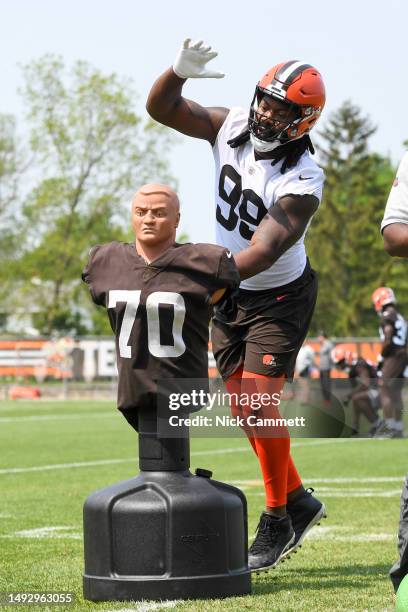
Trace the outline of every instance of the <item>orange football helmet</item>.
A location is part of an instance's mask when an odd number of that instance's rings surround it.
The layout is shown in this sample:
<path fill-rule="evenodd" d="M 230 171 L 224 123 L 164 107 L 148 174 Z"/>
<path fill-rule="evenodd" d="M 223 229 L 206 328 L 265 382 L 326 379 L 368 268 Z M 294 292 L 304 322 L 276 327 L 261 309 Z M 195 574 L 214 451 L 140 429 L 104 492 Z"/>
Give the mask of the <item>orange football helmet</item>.
<path fill-rule="evenodd" d="M 345 365 L 351 366 L 358 358 L 357 354 L 347 349 L 341 345 L 337 345 L 331 352 L 331 358 L 335 366 L 347 366 Z"/>
<path fill-rule="evenodd" d="M 388 287 L 378 287 L 373 293 L 371 298 L 375 309 L 377 313 L 381 313 L 382 309 L 387 305 L 396 303 L 396 298 L 394 293 L 392 289 Z"/>
<path fill-rule="evenodd" d="M 257 139 L 268 142 L 277 141 L 281 144 L 298 139 L 310 132 L 319 118 L 325 103 L 325 89 L 322 77 L 315 67 L 300 61 L 294 60 L 278 64 L 270 69 L 261 79 L 256 87 L 250 110 L 248 125 L 250 133 Z M 287 122 L 283 128 L 258 119 L 260 114 L 257 110 L 261 100 L 265 95 L 288 105 L 288 111 L 294 108 L 297 112 L 296 119 Z"/>

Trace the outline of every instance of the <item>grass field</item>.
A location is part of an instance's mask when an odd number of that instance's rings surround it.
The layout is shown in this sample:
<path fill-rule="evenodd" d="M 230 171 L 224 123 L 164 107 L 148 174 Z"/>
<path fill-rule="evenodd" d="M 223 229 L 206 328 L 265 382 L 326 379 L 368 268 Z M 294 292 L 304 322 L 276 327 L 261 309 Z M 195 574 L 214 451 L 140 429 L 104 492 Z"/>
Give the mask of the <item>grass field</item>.
<path fill-rule="evenodd" d="M 82 505 L 89 492 L 135 475 L 138 470 L 137 463 L 136 436 L 110 402 L 1 402 L 0 407 L 0 591 L 75 591 L 76 604 L 62 607 L 67 610 L 135 610 L 140 611 L 173 609 L 177 611 L 228 610 L 281 611 L 394 610 L 394 595 L 386 572 L 396 557 L 396 534 L 399 510 L 399 498 L 404 475 L 408 469 L 408 440 L 326 439 L 292 441 L 293 456 L 306 486 L 313 486 L 327 507 L 329 518 L 314 529 L 298 554 L 274 570 L 254 577 L 252 596 L 215 601 L 204 600 L 155 603 L 136 602 L 95 604 L 82 600 L 83 549 L 82 544 Z M 236 483 L 246 493 L 249 509 L 249 531 L 252 538 L 264 500 L 257 461 L 245 439 L 201 439 L 192 439 L 191 467 L 211 468 L 216 479 Z M 17 606 L 3 606 L 2 610 L 15 610 Z M 41 606 L 42 610 L 62 608 Z"/>

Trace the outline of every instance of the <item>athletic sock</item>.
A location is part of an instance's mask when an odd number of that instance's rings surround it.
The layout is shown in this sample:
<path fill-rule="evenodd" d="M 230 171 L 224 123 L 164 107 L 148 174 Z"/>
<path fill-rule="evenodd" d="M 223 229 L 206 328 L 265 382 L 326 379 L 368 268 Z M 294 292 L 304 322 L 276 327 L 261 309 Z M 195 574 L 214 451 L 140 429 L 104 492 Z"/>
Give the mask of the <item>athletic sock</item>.
<path fill-rule="evenodd" d="M 239 403 L 239 397 L 241 393 L 241 380 L 242 376 L 243 368 L 241 367 L 230 377 L 226 380 L 225 385 L 227 390 L 230 395 L 230 405 L 231 413 L 233 417 L 244 417 L 244 413 Z M 243 429 L 256 455 L 257 451 L 255 440 L 253 436 L 252 431 L 249 427 L 243 427 Z"/>
<path fill-rule="evenodd" d="M 280 436 L 280 430 L 273 431 L 269 428 L 259 428 L 252 428 L 256 450 L 264 481 L 266 501 L 266 507 L 276 507 L 285 505 L 287 501 L 287 493 L 297 488 L 302 484 L 301 480 L 290 455 L 290 438 L 287 429 L 283 428 Z M 241 390 L 250 394 L 255 391 L 268 394 L 270 398 L 280 392 L 284 383 L 284 377 L 268 377 L 245 371 L 243 373 Z M 278 407 L 272 403 L 259 411 L 259 416 L 277 418 L 281 418 Z"/>

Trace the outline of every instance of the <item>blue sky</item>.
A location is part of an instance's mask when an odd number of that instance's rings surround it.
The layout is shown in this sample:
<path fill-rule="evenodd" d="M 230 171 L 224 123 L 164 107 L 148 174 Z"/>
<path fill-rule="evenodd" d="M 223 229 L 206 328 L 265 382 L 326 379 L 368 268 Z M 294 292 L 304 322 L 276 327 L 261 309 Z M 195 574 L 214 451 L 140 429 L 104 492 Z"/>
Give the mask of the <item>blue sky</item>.
<path fill-rule="evenodd" d="M 105 72 L 113 71 L 133 79 L 140 98 L 136 101 L 138 111 L 144 115 L 144 103 L 149 89 L 155 78 L 171 64 L 184 37 L 202 38 L 220 53 L 212 65 L 227 74 L 223 80 L 192 80 L 185 88 L 186 95 L 205 105 L 249 107 L 256 82 L 269 67 L 283 60 L 300 59 L 315 65 L 324 76 L 328 97 L 320 127 L 324 127 L 324 119 L 347 98 L 359 105 L 379 128 L 372 140 L 372 148 L 391 157 L 396 163 L 403 152 L 402 140 L 408 139 L 407 105 L 408 91 L 406 40 L 406 25 L 408 21 L 408 2 L 404 0 L 343 0 L 337 3 L 319 0 L 254 2 L 211 0 L 204 2 L 176 1 L 140 2 L 136 0 L 0 0 L 0 63 L 1 85 L 0 111 L 21 115 L 21 103 L 16 92 L 20 82 L 18 63 L 26 63 L 46 52 L 60 53 L 68 63 L 84 58 Z M 184 137 L 172 152 L 172 169 L 179 182 L 179 192 L 182 204 L 182 227 L 194 242 L 213 241 L 213 164 L 211 150 L 207 143 Z"/>

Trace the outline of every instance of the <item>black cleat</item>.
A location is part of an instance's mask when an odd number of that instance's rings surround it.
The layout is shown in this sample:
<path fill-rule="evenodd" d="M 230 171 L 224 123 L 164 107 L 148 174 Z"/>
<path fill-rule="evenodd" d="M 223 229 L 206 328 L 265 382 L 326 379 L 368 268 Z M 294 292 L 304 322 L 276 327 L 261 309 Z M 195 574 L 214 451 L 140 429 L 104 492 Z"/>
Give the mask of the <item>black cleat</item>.
<path fill-rule="evenodd" d="M 296 551 L 297 548 L 300 548 L 305 537 L 312 527 L 319 523 L 322 518 L 327 516 L 326 513 L 325 505 L 312 495 L 314 488 L 308 488 L 295 502 L 287 502 L 287 510 L 288 514 L 291 518 L 292 523 L 295 534 L 295 539 L 293 543 L 286 552 L 284 556 Z"/>
<path fill-rule="evenodd" d="M 387 424 L 384 420 L 383 422 L 376 430 L 373 435 L 374 438 L 385 439 L 389 439 L 394 437 L 394 429 L 387 425 Z"/>
<path fill-rule="evenodd" d="M 404 434 L 402 430 L 400 430 L 393 428 L 395 429 L 392 429 L 390 437 L 391 439 L 395 439 L 404 438 Z"/>
<path fill-rule="evenodd" d="M 295 539 L 295 535 L 289 515 L 280 518 L 262 512 L 257 529 L 257 535 L 248 552 L 248 563 L 250 571 L 257 571 L 270 569 L 276 566 L 293 543 Z"/>
<path fill-rule="evenodd" d="M 379 432 L 382 431 L 385 425 L 385 421 L 382 419 L 380 419 L 377 424 L 372 425 L 370 429 L 369 430 L 369 434 L 372 438 L 373 437 Z"/>

